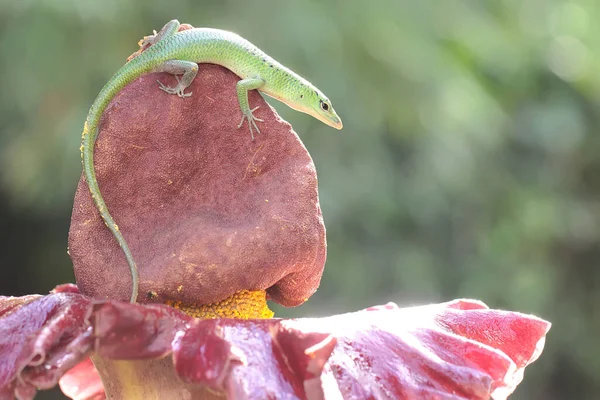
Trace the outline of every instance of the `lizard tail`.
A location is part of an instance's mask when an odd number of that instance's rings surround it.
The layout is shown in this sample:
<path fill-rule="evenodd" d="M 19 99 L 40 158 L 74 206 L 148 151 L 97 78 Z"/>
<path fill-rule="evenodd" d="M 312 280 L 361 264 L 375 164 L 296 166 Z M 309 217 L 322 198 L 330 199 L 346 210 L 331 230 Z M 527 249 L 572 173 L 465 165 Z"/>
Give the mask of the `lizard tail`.
<path fill-rule="evenodd" d="M 94 168 L 93 153 L 95 140 L 91 138 L 97 135 L 98 126 L 94 125 L 90 125 L 86 120 L 84 127 L 82 142 L 82 154 L 84 174 L 93 200 L 100 215 L 123 251 L 130 269 L 132 284 L 132 289 L 130 302 L 134 304 L 137 300 L 139 281 L 139 275 L 135 261 L 127 243 L 123 235 L 108 210 L 105 202 L 101 194 Z"/>
<path fill-rule="evenodd" d="M 141 62 L 143 58 L 139 57 L 132 60 L 119 70 L 104 87 L 92 105 L 85 123 L 82 138 L 81 152 L 84 174 L 93 200 L 100 215 L 124 252 L 130 270 L 132 282 L 131 303 L 136 303 L 138 295 L 139 275 L 134 258 L 126 241 L 108 210 L 97 181 L 94 166 L 94 149 L 97 136 L 100 118 L 109 103 L 115 95 L 129 83 L 146 72 L 152 70 L 152 64 L 145 62 Z"/>

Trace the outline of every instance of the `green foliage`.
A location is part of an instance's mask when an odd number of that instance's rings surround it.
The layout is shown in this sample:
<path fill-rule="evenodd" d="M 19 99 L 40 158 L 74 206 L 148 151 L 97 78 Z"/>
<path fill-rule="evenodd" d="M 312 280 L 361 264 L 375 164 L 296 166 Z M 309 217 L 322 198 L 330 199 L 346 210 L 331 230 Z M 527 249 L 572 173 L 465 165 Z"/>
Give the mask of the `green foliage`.
<path fill-rule="evenodd" d="M 524 382 L 512 399 L 594 398 L 600 388 L 600 360 L 596 337 L 600 331 L 600 269 L 596 268 L 600 255 L 600 137 L 599 133 L 600 73 L 599 8 L 594 0 L 461 1 L 345 0 L 280 2 L 264 0 L 254 1 L 130 1 L 30 0 L 0 3 L 0 223 L 5 227 L 0 260 L 0 283 L 3 293 L 45 292 L 58 283 L 72 279 L 68 259 L 64 252 L 72 198 L 80 172 L 79 137 L 87 110 L 100 88 L 137 47 L 135 42 L 173 17 L 196 26 L 210 26 L 236 31 L 319 86 L 328 95 L 344 121 L 344 131 L 337 132 L 304 115 L 273 103 L 302 136 L 319 170 L 321 204 L 328 231 L 329 256 L 320 291 L 301 309 L 279 310 L 279 315 L 323 315 L 390 301 L 405 305 L 467 297 L 481 299 L 491 306 L 538 314 L 554 323 L 542 358 L 528 370 Z"/>

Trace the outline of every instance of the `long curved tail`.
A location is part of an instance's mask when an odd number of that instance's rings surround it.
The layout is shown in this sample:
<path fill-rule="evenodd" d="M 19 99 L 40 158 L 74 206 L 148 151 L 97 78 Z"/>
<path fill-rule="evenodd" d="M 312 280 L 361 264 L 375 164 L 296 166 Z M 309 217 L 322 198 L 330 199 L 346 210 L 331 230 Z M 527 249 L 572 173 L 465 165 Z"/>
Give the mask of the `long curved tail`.
<path fill-rule="evenodd" d="M 137 267 L 132 254 L 126 241 L 108 210 L 97 181 L 94 166 L 94 150 L 100 118 L 112 98 L 130 82 L 152 69 L 154 63 L 144 60 L 145 57 L 138 56 L 120 69 L 109 81 L 104 87 L 94 102 L 88 114 L 82 135 L 81 153 L 85 177 L 96 207 L 105 223 L 117 241 L 124 253 L 129 266 L 132 280 L 132 290 L 130 302 L 135 303 L 138 295 L 139 277 Z"/>

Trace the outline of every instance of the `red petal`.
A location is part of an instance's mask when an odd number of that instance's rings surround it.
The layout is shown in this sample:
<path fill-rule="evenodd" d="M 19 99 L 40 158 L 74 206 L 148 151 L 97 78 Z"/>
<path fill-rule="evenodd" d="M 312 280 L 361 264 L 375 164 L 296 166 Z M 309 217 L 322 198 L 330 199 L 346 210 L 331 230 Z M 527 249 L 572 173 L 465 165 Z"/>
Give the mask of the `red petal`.
<path fill-rule="evenodd" d="M 206 321 L 197 321 L 195 325 L 176 340 L 173 347 L 174 353 L 173 359 L 176 371 L 185 382 L 205 384 L 214 390 L 225 390 L 226 379 L 230 376 L 233 367 L 245 364 L 245 357 L 223 337 L 223 331 L 218 320 L 208 320 Z"/>
<path fill-rule="evenodd" d="M 512 392 L 518 382 L 514 378 L 519 370 L 536 358 L 550 324 L 530 316 L 514 313 L 489 310 L 480 302 L 459 301 L 439 305 L 400 309 L 391 304 L 355 313 L 317 319 L 249 321 L 225 320 L 217 322 L 200 322 L 195 331 L 188 331 L 187 346 L 175 350 L 176 365 L 187 381 L 208 383 L 202 372 L 202 367 L 211 361 L 205 350 L 212 341 L 209 326 L 220 330 L 224 339 L 220 346 L 233 345 L 246 361 L 245 367 L 233 368 L 229 383 L 219 373 L 219 382 L 231 397 L 260 398 L 282 397 L 320 399 L 333 396 L 345 398 L 474 399 L 503 398 Z M 214 363 L 221 365 L 228 355 L 226 351 L 212 353 Z M 459 332 L 467 321 L 478 322 L 467 332 Z M 515 364 L 512 358 L 516 356 L 530 355 Z M 185 357 L 180 357 L 177 351 L 186 351 Z M 201 363 L 190 354 L 203 358 Z"/>
<path fill-rule="evenodd" d="M 91 311 L 90 300 L 81 295 L 70 293 L 58 293 L 32 299 L 31 295 L 20 299 L 10 298 L 0 298 L 0 310 L 11 310 L 0 314 L 2 321 L 0 328 L 0 393 L 8 390 L 19 394 L 19 398 L 26 399 L 33 398 L 36 388 L 49 388 L 55 386 L 61 376 L 69 369 L 78 363 L 92 349 L 91 327 L 83 323 Z M 14 305 L 20 303 L 19 307 Z"/>
<path fill-rule="evenodd" d="M 95 307 L 92 322 L 95 328 L 95 334 L 97 338 L 97 347 L 96 352 L 100 355 L 109 359 L 122 360 L 151 359 L 165 356 L 171 353 L 172 342 L 177 332 L 184 328 L 184 324 L 191 319 L 179 311 L 170 307 L 161 305 L 133 305 L 129 303 L 110 302 L 98 302 Z"/>
<path fill-rule="evenodd" d="M 489 310 L 483 303 L 463 300 L 443 304 L 401 309 L 392 304 L 372 308 L 354 313 L 316 319 L 278 320 L 194 320 L 169 307 L 154 305 L 136 305 L 107 301 L 94 302 L 74 292 L 73 287 L 62 287 L 57 293 L 42 297 L 0 298 L 0 399 L 20 398 L 32 399 L 37 388 L 47 388 L 56 384 L 61 375 L 74 366 L 61 381 L 61 388 L 71 396 L 81 399 L 95 399 L 102 395 L 100 383 L 88 359 L 94 343 L 97 355 L 106 359 L 151 359 L 172 355 L 175 370 L 185 382 L 207 386 L 214 390 L 226 392 L 230 397 L 251 399 L 278 398 L 472 399 L 505 398 L 521 380 L 524 368 L 539 356 L 550 324 L 537 318 L 513 312 Z M 165 377 L 173 374 L 173 364 L 165 362 Z M 183 385 L 175 382 L 170 389 Z"/>
<path fill-rule="evenodd" d="M 11 312 L 28 303 L 40 297 L 39 295 L 28 295 L 30 296 L 16 297 L 10 297 L 0 296 L 0 317 Z"/>

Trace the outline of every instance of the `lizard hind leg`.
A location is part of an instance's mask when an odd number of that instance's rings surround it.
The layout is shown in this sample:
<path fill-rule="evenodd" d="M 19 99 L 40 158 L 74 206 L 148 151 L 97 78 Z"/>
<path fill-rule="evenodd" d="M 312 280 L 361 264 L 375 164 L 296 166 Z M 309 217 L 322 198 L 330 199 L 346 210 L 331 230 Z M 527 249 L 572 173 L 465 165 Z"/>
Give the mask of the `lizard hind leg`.
<path fill-rule="evenodd" d="M 170 87 L 157 80 L 160 89 L 170 94 L 176 94 L 180 97 L 188 97 L 192 95 L 192 92 L 186 93 L 183 91 L 190 85 L 197 74 L 198 70 L 198 64 L 190 61 L 176 60 L 169 60 L 154 69 L 155 72 L 166 72 L 174 75 L 179 83 L 174 87 Z M 182 74 L 181 78 L 177 77 Z"/>
<path fill-rule="evenodd" d="M 181 24 L 176 20 L 172 20 L 166 24 L 158 33 L 154 29 L 153 35 L 145 36 L 138 42 L 139 48 L 138 50 L 128 57 L 127 61 L 130 61 L 144 52 L 147 48 L 172 36 L 176 34 L 180 30 Z"/>
<path fill-rule="evenodd" d="M 162 40 L 171 36 L 175 35 L 178 31 L 180 27 L 180 24 L 178 20 L 172 20 L 163 26 L 163 27 L 157 34 L 154 30 L 154 34 L 149 36 L 145 36 L 140 42 L 140 46 L 143 47 L 146 45 L 153 45 Z"/>

